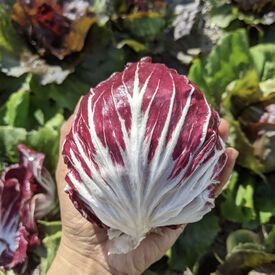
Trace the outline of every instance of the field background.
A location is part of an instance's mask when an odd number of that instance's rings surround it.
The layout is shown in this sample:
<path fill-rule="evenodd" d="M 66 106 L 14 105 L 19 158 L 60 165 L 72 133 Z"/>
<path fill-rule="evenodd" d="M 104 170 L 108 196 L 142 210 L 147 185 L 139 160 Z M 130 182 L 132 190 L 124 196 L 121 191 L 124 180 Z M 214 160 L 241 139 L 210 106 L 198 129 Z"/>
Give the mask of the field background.
<path fill-rule="evenodd" d="M 85 11 L 79 18 L 76 9 L 71 9 L 69 26 L 57 20 L 46 18 L 41 6 L 48 8 L 53 1 L 32 1 L 32 7 L 26 7 L 26 1 L 0 1 L 0 173 L 10 165 L 18 163 L 17 145 L 22 143 L 45 155 L 45 166 L 53 176 L 57 160 L 59 129 L 63 122 L 69 117 L 81 95 L 116 71 L 121 71 L 127 62 L 137 61 L 144 56 L 151 56 L 154 62 L 161 62 L 188 76 L 205 94 L 211 105 L 232 124 L 228 144 L 239 150 L 240 155 L 233 174 L 226 188 L 216 202 L 216 208 L 197 223 L 188 225 L 184 233 L 162 259 L 143 274 L 149 275 L 166 274 L 205 275 L 209 274 L 238 275 L 274 274 L 275 268 L 275 0 L 211 0 L 207 1 L 163 0 L 153 1 L 131 0 L 117 0 L 71 1 L 72 7 L 79 6 L 80 12 Z M 55 198 L 56 207 L 42 219 L 37 221 L 39 237 L 42 241 L 38 248 L 28 250 L 29 262 L 19 273 L 28 274 L 35 272 L 45 274 L 54 256 L 60 240 L 60 219 L 57 198 Z M 64 10 L 48 12 L 47 16 L 63 16 Z M 47 26 L 45 19 L 53 20 L 54 24 Z M 32 18 L 26 16 L 31 9 Z"/>

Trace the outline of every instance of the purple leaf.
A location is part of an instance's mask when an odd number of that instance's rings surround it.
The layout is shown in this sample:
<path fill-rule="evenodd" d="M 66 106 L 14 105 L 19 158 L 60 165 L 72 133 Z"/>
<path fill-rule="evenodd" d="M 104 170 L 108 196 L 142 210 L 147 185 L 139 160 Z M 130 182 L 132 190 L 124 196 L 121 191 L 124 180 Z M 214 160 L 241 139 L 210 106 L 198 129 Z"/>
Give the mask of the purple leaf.
<path fill-rule="evenodd" d="M 54 200 L 55 188 L 54 183 L 48 171 L 43 167 L 44 155 L 34 151 L 21 144 L 17 146 L 20 154 L 20 159 L 19 164 L 12 165 L 6 168 L 1 177 L 0 182 L 0 265 L 5 269 L 22 268 L 26 263 L 27 251 L 29 247 L 40 245 L 35 219 L 41 218 L 51 210 L 53 205 Z"/>

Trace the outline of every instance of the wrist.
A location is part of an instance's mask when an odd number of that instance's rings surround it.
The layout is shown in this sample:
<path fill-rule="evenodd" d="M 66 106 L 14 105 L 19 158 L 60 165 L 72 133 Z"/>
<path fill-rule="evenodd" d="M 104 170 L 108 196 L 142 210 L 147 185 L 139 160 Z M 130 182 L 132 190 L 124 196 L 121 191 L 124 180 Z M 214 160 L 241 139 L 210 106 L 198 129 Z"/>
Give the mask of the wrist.
<path fill-rule="evenodd" d="M 103 263 L 98 259 L 93 258 L 92 256 L 88 256 L 80 254 L 77 249 L 73 249 L 69 246 L 62 239 L 55 258 L 47 274 L 48 275 L 57 275 L 55 274 L 64 275 L 70 274 L 79 275 L 92 275 L 99 274 L 106 275 L 115 274 L 110 271 L 107 263 L 103 262 Z"/>

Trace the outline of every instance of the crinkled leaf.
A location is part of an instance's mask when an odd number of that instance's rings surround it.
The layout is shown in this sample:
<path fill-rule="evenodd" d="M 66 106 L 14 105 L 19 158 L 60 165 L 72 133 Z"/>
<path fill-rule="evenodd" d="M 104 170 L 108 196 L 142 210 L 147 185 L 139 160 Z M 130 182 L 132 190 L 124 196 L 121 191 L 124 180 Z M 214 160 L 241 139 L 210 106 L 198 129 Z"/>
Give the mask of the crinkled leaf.
<path fill-rule="evenodd" d="M 17 33 L 11 21 L 11 9 L 4 4 L 0 2 L 0 50 L 1 48 L 0 54 L 1 60 L 5 54 L 10 53 L 8 54 L 13 54 L 18 57 L 22 48 L 22 42 Z"/>
<path fill-rule="evenodd" d="M 0 207 L 1 217 L 0 230 L 1 234 L 0 239 L 0 265 L 6 269 L 17 268 L 23 269 L 17 273 L 21 274 L 28 263 L 27 258 L 28 248 L 35 247 L 41 243 L 38 237 L 38 232 L 35 220 L 37 218 L 42 218 L 52 209 L 55 191 L 55 185 L 48 171 L 43 166 L 44 158 L 44 154 L 32 150 L 22 143 L 17 146 L 19 154 L 19 163 L 6 167 L 0 179 Z"/>
<path fill-rule="evenodd" d="M 41 262 L 39 267 L 40 273 L 41 275 L 45 275 L 47 272 L 55 256 L 60 243 L 61 235 L 61 222 L 59 221 L 39 221 L 39 229 L 42 235 L 45 236 L 42 241 L 43 245 L 43 249 L 39 251 L 39 255 L 41 258 Z"/>
<path fill-rule="evenodd" d="M 41 263 L 40 265 L 41 275 L 45 275 L 50 267 L 55 257 L 60 243 L 61 237 L 61 229 L 60 231 L 43 239 L 43 244 L 45 247 L 47 251 L 47 253 L 46 257 L 41 257 Z"/>
<path fill-rule="evenodd" d="M 66 77 L 73 71 L 73 68 L 65 64 L 61 65 L 54 65 L 46 64 L 48 63 L 37 55 L 32 53 L 24 46 L 26 43 L 19 36 L 16 30 L 11 22 L 11 13 L 9 9 L 8 10 L 1 5 L 0 6 L 0 68 L 2 72 L 9 76 L 12 76 L 17 78 L 29 72 L 33 74 L 38 77 L 42 85 L 45 85 L 49 83 L 55 82 L 59 84 L 63 82 Z"/>
<path fill-rule="evenodd" d="M 53 83 L 48 85 L 42 86 L 37 81 L 33 80 L 30 85 L 32 90 L 34 93 L 32 97 L 32 102 L 37 108 L 41 109 L 46 117 L 44 118 L 49 120 L 49 115 L 52 116 L 58 112 L 62 112 L 63 108 L 73 111 L 74 107 L 81 96 L 89 90 L 89 86 L 84 82 L 80 80 L 77 76 L 73 74 L 64 81 L 61 86 Z M 49 100 L 44 100 L 47 98 Z"/>
<path fill-rule="evenodd" d="M 273 262 L 275 259 L 275 254 L 271 254 L 264 251 L 262 246 L 256 244 L 248 243 L 244 243 L 246 244 L 241 244 L 237 246 L 233 249 L 232 253 L 228 254 L 224 263 L 219 266 L 217 272 L 218 275 L 240 275 L 244 274 L 244 272 L 253 268 L 259 267 L 262 265 Z"/>
<path fill-rule="evenodd" d="M 214 0 L 210 0 L 211 8 L 209 12 L 209 13 L 211 17 L 211 21 L 215 24 L 221 28 L 227 28 L 230 24 L 231 22 L 237 18 L 236 9 L 235 7 L 226 1 Z"/>
<path fill-rule="evenodd" d="M 129 15 L 125 18 L 123 24 L 124 26 L 134 38 L 139 39 L 144 42 L 148 41 L 152 41 L 154 40 L 161 34 L 165 27 L 166 23 L 164 16 L 162 14 L 154 12 L 147 12 L 145 13 L 141 12 L 137 12 Z"/>
<path fill-rule="evenodd" d="M 96 21 L 92 13 L 89 13 L 89 1 L 65 1 L 57 2 L 41 0 L 37 1 L 17 1 L 13 7 L 12 20 L 15 22 L 16 26 L 41 56 L 53 55 L 62 61 L 67 56 L 71 54 L 82 50 L 86 36 L 91 26 Z"/>
<path fill-rule="evenodd" d="M 10 162 L 14 163 L 18 161 L 18 153 L 16 147 L 17 144 L 21 143 L 25 143 L 25 142 L 27 138 L 27 131 L 23 128 L 14 128 L 10 126 L 0 126 L 0 156 L 5 156 L 7 157 L 6 162 Z"/>
<path fill-rule="evenodd" d="M 10 162 L 14 163 L 18 161 L 18 155 L 16 145 L 20 143 L 27 144 L 32 148 L 40 152 L 45 153 L 46 157 L 46 166 L 52 171 L 54 170 L 56 162 L 58 157 L 59 135 L 59 129 L 63 121 L 63 116 L 60 114 L 56 114 L 52 119 L 47 122 L 44 126 L 39 128 L 36 130 L 32 130 L 28 132 L 23 128 L 16 128 L 9 126 L 0 126 L 0 155 L 8 158 L 2 161 Z"/>
<path fill-rule="evenodd" d="M 262 1 L 254 0 L 235 0 L 236 4 L 239 8 L 245 12 L 252 12 L 255 14 L 259 14 L 263 12 L 267 9 L 268 10 L 271 8 L 273 8 L 275 4 L 274 0 L 260 0 Z"/>
<path fill-rule="evenodd" d="M 256 185 L 255 192 L 255 205 L 256 209 L 260 212 L 269 213 L 269 219 L 266 219 L 262 220 L 262 223 L 267 223 L 273 215 L 274 218 L 275 214 L 275 199 L 274 201 L 275 196 L 275 192 L 274 177 L 272 179 L 272 176 L 270 180 L 269 178 L 266 184 L 260 184 Z"/>
<path fill-rule="evenodd" d="M 239 156 L 237 162 L 242 166 L 251 170 L 255 173 L 261 176 L 264 168 L 260 163 L 256 157 L 255 157 L 253 148 L 249 142 L 243 131 L 242 132 L 240 124 L 237 120 L 233 120 L 227 117 L 226 118 L 229 122 L 231 126 L 230 130 L 229 143 L 233 146 L 240 152 L 242 152 Z"/>
<path fill-rule="evenodd" d="M 219 231 L 218 218 L 212 213 L 207 215 L 200 221 L 194 224 L 191 224 L 187 226 L 183 233 L 177 241 L 172 250 L 171 267 L 178 270 L 182 270 L 186 267 L 192 267 L 196 262 L 209 248 L 211 244 L 214 240 Z"/>
<path fill-rule="evenodd" d="M 225 93 L 223 97 L 222 105 L 225 112 L 229 112 L 233 115 L 236 119 L 243 110 L 246 107 L 261 100 L 262 94 L 259 87 L 259 82 L 256 70 L 254 69 L 250 69 L 243 73 L 241 78 L 234 81 L 230 83 L 227 88 Z"/>
<path fill-rule="evenodd" d="M 213 91 L 209 88 L 204 75 L 206 73 L 204 67 L 203 63 L 201 59 L 195 59 L 190 69 L 188 74 L 188 78 L 192 81 L 202 90 L 206 97 L 208 101 L 215 105 L 215 99 L 212 97 L 214 96 Z"/>
<path fill-rule="evenodd" d="M 256 72 L 254 69 L 251 69 L 246 72 L 240 80 L 237 80 L 231 83 L 228 87 L 225 94 L 223 95 L 222 104 L 222 110 L 225 115 L 225 117 L 231 125 L 230 130 L 229 141 L 228 139 L 229 144 L 237 149 L 241 153 L 238 158 L 238 163 L 244 167 L 250 169 L 261 176 L 264 169 L 263 165 L 259 161 L 254 154 L 254 150 L 248 139 L 245 134 L 242 130 L 241 126 L 240 121 L 237 120 L 239 115 L 244 108 L 253 103 L 258 102 L 261 98 L 262 94 L 259 88 L 258 80 Z"/>
<path fill-rule="evenodd" d="M 252 61 L 251 57 L 249 53 L 248 41 L 246 33 L 243 29 L 238 31 L 234 32 L 227 35 L 222 38 L 207 58 L 207 62 L 205 66 L 206 72 L 205 77 L 210 89 L 213 91 L 214 96 L 218 103 L 226 87 L 230 82 L 236 79 L 239 79 L 243 72 L 244 71 L 251 67 Z"/>
<path fill-rule="evenodd" d="M 0 3 L 0 70 L 4 73 L 8 75 L 11 68 L 20 66 L 20 56 L 24 48 L 24 44 L 18 35 L 11 21 L 11 9 L 6 6 L 2 3 Z M 17 76 L 20 77 L 23 73 Z"/>
<path fill-rule="evenodd" d="M 27 128 L 28 126 L 29 109 L 30 93 L 29 91 L 23 88 L 11 95 L 6 104 L 6 111 L 4 119 L 6 124 L 10 126 L 17 127 Z"/>
<path fill-rule="evenodd" d="M 190 70 L 190 76 L 192 81 L 202 89 L 207 87 L 206 92 L 212 95 L 217 105 L 219 105 L 222 95 L 225 91 L 226 86 L 231 82 L 242 77 L 244 72 L 250 68 L 253 68 L 253 64 L 252 59 L 249 53 L 249 49 L 247 36 L 245 30 L 239 30 L 232 33 L 225 35 L 218 43 L 203 63 L 196 61 Z"/>
<path fill-rule="evenodd" d="M 271 126 L 262 127 L 261 132 L 260 130 L 261 135 L 256 141 L 253 145 L 254 149 L 254 155 L 259 158 L 262 164 L 263 168 L 263 172 L 267 173 L 272 172 L 275 170 L 275 124 L 272 128 Z"/>
<path fill-rule="evenodd" d="M 259 86 L 261 90 L 263 93 L 264 97 L 266 97 L 270 96 L 270 95 L 274 97 L 275 93 L 275 77 L 271 79 L 269 79 L 267 80 L 259 83 Z"/>
<path fill-rule="evenodd" d="M 260 81 L 265 81 L 267 80 L 275 77 L 275 45 L 273 44 L 260 44 L 251 48 L 250 50 L 257 72 L 259 76 Z"/>
<path fill-rule="evenodd" d="M 231 253 L 234 248 L 239 245 L 243 243 L 253 243 L 260 244 L 260 237 L 254 232 L 249 230 L 243 229 L 238 229 L 240 230 L 233 231 L 228 237 L 226 241 L 227 252 L 230 253 Z"/>
<path fill-rule="evenodd" d="M 46 167 L 48 167 L 50 171 L 53 171 L 57 162 L 58 157 L 59 139 L 59 129 L 63 121 L 63 116 L 60 114 L 56 114 L 56 116 L 46 123 L 44 127 L 41 127 L 37 130 L 32 131 L 28 132 L 27 139 L 27 144 L 32 148 L 40 152 L 45 153 L 46 157 L 45 161 Z"/>
<path fill-rule="evenodd" d="M 237 24 L 244 23 L 248 25 L 254 26 L 260 24 L 267 25 L 271 25 L 275 20 L 275 14 L 273 10 L 269 10 L 261 12 L 255 12 L 249 8 L 257 6 L 257 4 L 265 2 L 264 1 L 239 1 L 243 4 L 239 6 L 235 5 L 238 1 L 234 1 L 220 0 L 210 0 L 210 11 L 211 19 L 213 19 L 213 23 L 217 25 L 222 28 L 230 28 L 233 24 L 233 27 L 237 20 Z M 241 8 L 245 7 L 245 9 Z M 256 2 L 256 6 L 255 3 Z"/>
<path fill-rule="evenodd" d="M 275 254 L 275 225 L 273 225 L 272 228 L 265 238 L 265 240 L 264 241 L 267 252 Z"/>
<path fill-rule="evenodd" d="M 223 217 L 230 221 L 235 222 L 239 222 L 243 223 L 248 222 L 256 218 L 256 214 L 254 208 L 254 200 L 253 196 L 254 192 L 254 180 L 252 177 L 244 178 L 245 177 L 239 178 L 237 173 L 235 171 L 231 178 L 228 186 L 226 190 L 222 194 L 225 200 L 221 204 L 221 210 Z"/>
<path fill-rule="evenodd" d="M 123 50 L 117 48 L 114 44 L 113 40 L 114 38 L 112 33 L 107 28 L 103 27 L 93 26 L 89 36 L 87 42 L 90 46 L 86 53 L 85 58 L 76 71 L 75 76 L 78 81 L 82 81 L 87 85 L 85 89 L 81 89 L 80 93 L 82 94 L 87 92 L 89 89 L 97 84 L 101 81 L 109 77 L 113 72 L 121 70 L 125 65 L 125 55 Z M 98 43 L 92 43 L 95 39 Z M 80 88 L 75 87 L 76 90 Z"/>

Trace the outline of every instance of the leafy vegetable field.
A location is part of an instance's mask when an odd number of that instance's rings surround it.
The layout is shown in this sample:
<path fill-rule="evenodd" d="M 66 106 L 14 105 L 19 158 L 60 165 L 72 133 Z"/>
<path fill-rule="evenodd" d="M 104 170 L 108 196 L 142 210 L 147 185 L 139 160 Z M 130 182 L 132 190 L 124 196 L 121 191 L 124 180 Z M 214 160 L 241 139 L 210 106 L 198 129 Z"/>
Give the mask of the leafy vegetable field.
<path fill-rule="evenodd" d="M 2 175 L 0 181 L 0 274 L 46 274 L 59 245 L 61 234 L 61 224 L 54 175 L 58 157 L 60 127 L 73 111 L 80 97 L 97 84 L 115 72 L 122 71 L 126 63 L 138 61 L 141 57 L 150 56 L 154 62 L 163 63 L 185 75 L 203 91 L 208 101 L 230 124 L 228 144 L 240 152 L 233 174 L 216 203 L 216 207 L 200 221 L 187 226 L 184 232 L 163 258 L 151 266 L 144 275 L 170 275 L 174 274 L 197 275 L 246 275 L 275 274 L 275 0 L 203 0 L 199 1 L 177 0 L 69 0 L 60 1 L 32 0 L 1 0 L 0 5 L 0 171 Z M 15 246 L 13 240 L 18 236 L 24 240 Z"/>

